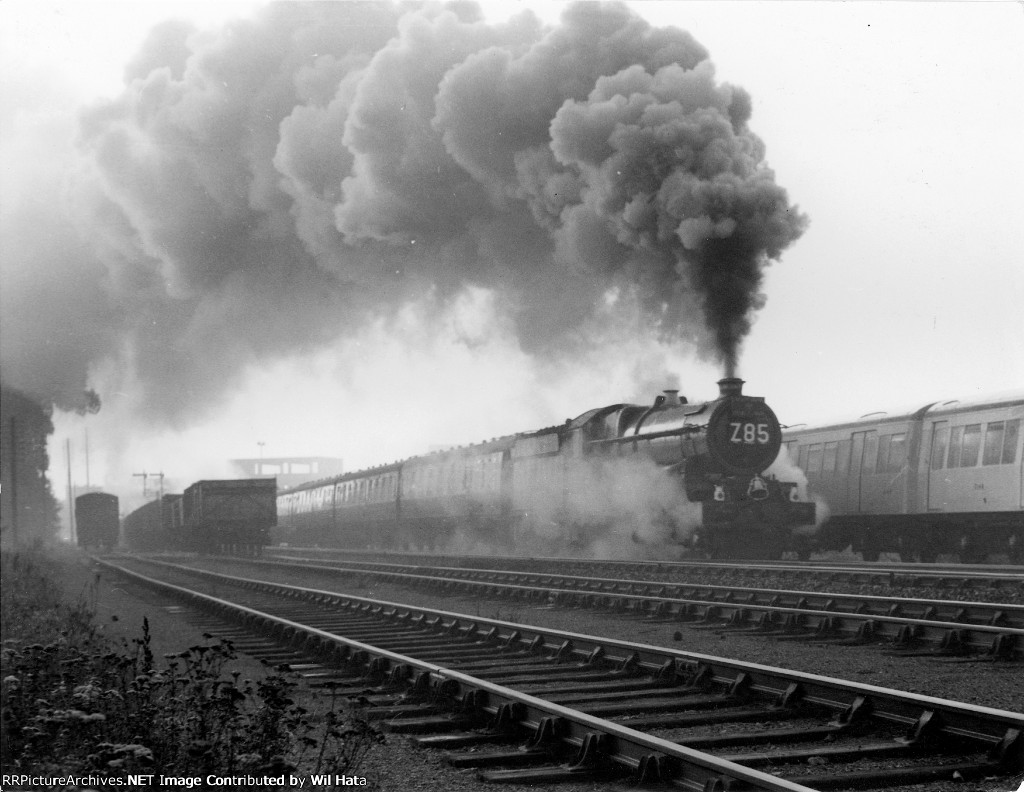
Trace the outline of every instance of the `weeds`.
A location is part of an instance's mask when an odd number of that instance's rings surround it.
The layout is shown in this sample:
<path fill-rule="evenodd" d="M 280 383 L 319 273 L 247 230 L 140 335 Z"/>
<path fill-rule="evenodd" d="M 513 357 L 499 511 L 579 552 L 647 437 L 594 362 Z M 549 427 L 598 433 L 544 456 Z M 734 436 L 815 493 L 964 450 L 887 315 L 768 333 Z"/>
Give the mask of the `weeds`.
<path fill-rule="evenodd" d="M 250 774 L 276 776 L 286 773 L 354 775 L 367 752 L 384 738 L 377 728 L 340 710 L 338 697 L 332 692 L 327 712 L 315 715 L 296 701 L 296 683 L 278 673 L 253 682 L 228 669 L 234 653 L 228 641 L 195 646 L 157 662 L 152 653 L 148 620 L 143 623 L 141 637 L 113 648 L 98 636 L 88 607 L 80 603 L 70 607 L 60 602 L 59 592 L 36 562 L 19 554 L 3 554 L 2 618 L 4 637 L 0 668 L 3 715 L 0 755 L 3 773 L 120 777 L 128 773 L 157 773 L 182 776 Z M 24 640 L 29 636 L 46 636 L 45 643 Z"/>

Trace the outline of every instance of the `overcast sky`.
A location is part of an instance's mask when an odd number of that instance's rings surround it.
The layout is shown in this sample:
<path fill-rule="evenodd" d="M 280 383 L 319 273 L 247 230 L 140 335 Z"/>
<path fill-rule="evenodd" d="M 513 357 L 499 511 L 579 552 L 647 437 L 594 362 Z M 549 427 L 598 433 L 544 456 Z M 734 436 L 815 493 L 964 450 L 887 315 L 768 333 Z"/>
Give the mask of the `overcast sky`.
<path fill-rule="evenodd" d="M 1024 47 L 1024 5 L 1008 2 L 663 2 L 629 4 L 652 25 L 682 27 L 709 51 L 717 81 L 746 89 L 753 103 L 748 127 L 766 146 L 764 161 L 808 225 L 768 268 L 761 289 L 766 299 L 740 349 L 739 370 L 749 393 L 766 396 L 784 423 L 814 422 L 895 407 L 1024 387 Z M 93 267 L 54 270 L 50 279 L 70 283 L 66 320 L 51 337 L 102 335 L 108 355 L 88 346 L 81 376 L 104 403 L 99 413 L 85 417 L 56 412 L 55 463 L 66 435 L 81 447 L 89 429 L 93 481 L 119 492 L 138 487 L 130 472 L 164 470 L 184 486 L 230 457 L 287 454 L 337 455 L 360 467 L 444 445 L 555 423 L 603 404 L 651 394 L 667 370 L 690 397 L 711 397 L 723 367 L 690 343 L 648 343 L 627 333 L 581 351 L 575 363 L 535 356 L 527 330 L 509 331 L 506 317 L 485 289 L 460 293 L 452 286 L 442 310 L 405 302 L 397 315 L 334 334 L 308 332 L 279 349 L 255 344 L 222 391 L 210 386 L 204 410 L 175 410 L 198 386 L 147 391 L 141 342 L 126 355 L 122 340 L 84 307 L 100 294 L 127 327 L 135 304 L 110 297 L 132 277 L 130 268 L 111 270 L 110 260 L 130 261 L 124 242 L 106 221 L 75 239 L 105 244 Z M 74 147 L 84 108 L 106 106 L 87 118 L 106 135 L 129 116 L 120 104 L 129 64 L 137 77 L 151 67 L 138 57 L 151 26 L 171 17 L 189 20 L 201 31 L 221 31 L 224 21 L 261 13 L 261 3 L 49 3 L 36 0 L 1 0 L 0 5 L 0 112 L 3 164 L 0 200 L 5 310 L 37 300 L 40 317 L 53 297 L 37 284 L 67 235 L 83 234 L 81 214 L 52 231 L 48 222 L 87 200 L 66 183 L 89 184 L 88 168 L 105 166 L 98 143 L 91 160 Z M 27 360 L 51 339 L 34 337 L 27 319 L 4 326 L 4 378 L 17 387 L 33 381 Z M 496 24 L 529 7 L 548 25 L 559 25 L 560 3 L 486 3 L 486 21 Z M 177 270 L 167 277 L 169 295 L 184 293 Z M 167 316 L 168 328 L 162 349 L 182 344 Z M 259 329 L 287 336 L 292 324 Z M 150 38 L 146 57 L 157 58 L 161 49 Z M 195 380 L 220 377 L 213 364 Z M 337 223 L 374 222 L 349 215 Z M 302 305 L 316 303 L 314 284 Z M 126 209 L 121 224 L 137 219 Z"/>

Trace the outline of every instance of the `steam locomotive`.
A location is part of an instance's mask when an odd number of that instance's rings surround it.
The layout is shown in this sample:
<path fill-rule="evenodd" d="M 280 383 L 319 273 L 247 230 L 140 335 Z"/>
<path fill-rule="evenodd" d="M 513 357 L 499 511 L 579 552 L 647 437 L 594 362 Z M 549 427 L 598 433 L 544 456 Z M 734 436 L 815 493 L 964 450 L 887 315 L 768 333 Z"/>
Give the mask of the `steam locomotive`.
<path fill-rule="evenodd" d="M 719 397 L 693 404 L 670 390 L 649 405 L 616 404 L 588 411 L 564 424 L 505 437 L 302 485 L 278 492 L 276 540 L 288 543 L 356 548 L 371 547 L 529 553 L 622 553 L 625 546 L 659 556 L 673 548 L 688 547 L 712 556 L 777 557 L 801 544 L 799 529 L 815 524 L 815 505 L 800 498 L 797 481 L 784 481 L 768 472 L 782 445 L 782 432 L 778 419 L 763 398 L 742 395 L 743 380 L 729 377 L 719 381 Z"/>

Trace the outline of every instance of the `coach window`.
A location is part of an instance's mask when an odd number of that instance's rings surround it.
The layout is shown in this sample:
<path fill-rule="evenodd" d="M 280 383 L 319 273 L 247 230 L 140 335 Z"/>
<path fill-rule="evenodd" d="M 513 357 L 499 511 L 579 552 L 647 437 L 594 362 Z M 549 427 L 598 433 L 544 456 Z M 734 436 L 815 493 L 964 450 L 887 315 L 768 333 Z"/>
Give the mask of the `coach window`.
<path fill-rule="evenodd" d="M 955 427 L 951 429 L 947 461 L 947 468 L 955 468 L 960 466 L 960 455 L 963 437 L 963 427 Z"/>
<path fill-rule="evenodd" d="M 824 444 L 823 468 L 823 472 L 831 474 L 835 472 L 836 466 L 838 442 L 833 441 Z"/>
<path fill-rule="evenodd" d="M 848 439 L 840 440 L 838 445 L 836 471 L 837 475 L 843 476 L 848 473 L 850 462 L 852 441 Z"/>
<path fill-rule="evenodd" d="M 808 474 L 821 472 L 822 456 L 822 444 L 812 444 L 809 448 L 806 471 Z"/>
<path fill-rule="evenodd" d="M 982 465 L 997 465 L 1001 463 L 1005 426 L 1004 422 L 990 422 L 986 427 Z"/>
<path fill-rule="evenodd" d="M 877 435 L 870 432 L 866 439 L 862 463 L 862 474 L 872 474 L 876 472 L 876 460 L 878 449 L 879 440 Z"/>
<path fill-rule="evenodd" d="M 875 470 L 880 473 L 888 471 L 888 464 L 889 450 L 892 438 L 892 435 L 883 435 L 878 438 L 876 465 Z"/>
<path fill-rule="evenodd" d="M 937 470 L 942 469 L 946 455 L 948 432 L 948 427 L 943 426 L 934 430 L 931 463 L 931 470 Z"/>
<path fill-rule="evenodd" d="M 903 466 L 906 456 L 906 433 L 892 434 L 886 462 L 886 470 L 890 472 L 898 472 Z"/>
<path fill-rule="evenodd" d="M 964 427 L 963 440 L 963 444 L 960 461 L 960 467 L 972 467 L 978 464 L 981 439 L 981 424 L 977 424 Z"/>
<path fill-rule="evenodd" d="M 807 471 L 807 467 L 809 448 L 806 444 L 799 447 L 798 465 L 802 470 Z"/>
<path fill-rule="evenodd" d="M 1019 435 L 1020 419 L 1016 419 L 1006 422 L 1003 443 L 1002 464 L 1010 464 L 1015 462 L 1017 444 Z"/>

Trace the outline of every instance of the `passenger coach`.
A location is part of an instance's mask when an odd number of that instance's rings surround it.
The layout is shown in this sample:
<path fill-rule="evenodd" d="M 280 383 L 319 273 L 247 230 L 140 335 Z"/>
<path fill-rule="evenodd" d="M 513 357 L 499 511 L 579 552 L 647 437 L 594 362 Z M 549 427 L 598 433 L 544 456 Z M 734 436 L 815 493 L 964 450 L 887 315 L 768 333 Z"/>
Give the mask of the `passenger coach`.
<path fill-rule="evenodd" d="M 980 561 L 990 554 L 1004 554 L 1020 562 L 1024 548 L 1024 478 L 1021 422 L 1024 417 L 1024 392 L 985 398 L 934 402 L 912 410 L 892 413 L 871 413 L 850 421 L 824 426 L 790 429 L 784 433 L 784 444 L 790 456 L 806 474 L 810 493 L 826 503 L 831 516 L 814 540 L 815 549 L 840 549 L 851 546 L 871 561 L 884 551 L 931 562 L 940 554 L 956 554 L 964 561 Z"/>

